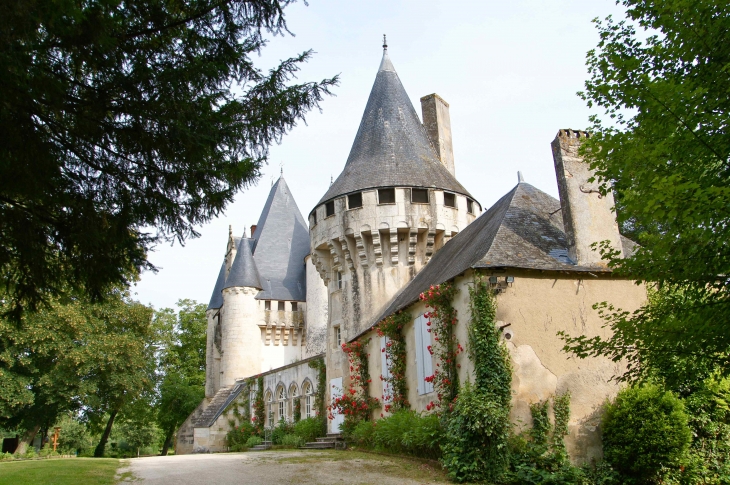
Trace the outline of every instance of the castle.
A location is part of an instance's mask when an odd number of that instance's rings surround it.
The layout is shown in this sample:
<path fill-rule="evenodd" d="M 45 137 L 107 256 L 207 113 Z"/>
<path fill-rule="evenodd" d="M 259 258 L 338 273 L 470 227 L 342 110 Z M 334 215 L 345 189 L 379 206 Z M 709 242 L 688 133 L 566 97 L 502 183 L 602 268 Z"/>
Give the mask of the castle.
<path fill-rule="evenodd" d="M 513 363 L 512 422 L 530 423 L 529 405 L 568 390 L 572 394 L 568 451 L 574 461 L 585 461 L 600 455 L 600 407 L 618 388 L 609 379 L 619 371 L 617 364 L 602 358 L 579 360 L 561 352 L 560 330 L 573 334 L 606 335 L 593 303 L 612 301 L 631 312 L 647 298 L 643 288 L 614 275 L 590 244 L 607 240 L 620 253 L 631 254 L 634 244 L 619 234 L 611 194 L 602 195 L 590 181 L 592 174 L 577 152 L 585 133 L 561 129 L 551 145 L 560 195 L 559 201 L 522 180 L 487 211 L 456 178 L 448 104 L 436 94 L 421 98 L 422 122 L 411 103 L 384 46 L 383 57 L 346 165 L 305 221 L 292 197 L 283 176 L 273 185 L 258 223 L 240 238 L 229 235 L 225 255 L 207 312 L 208 326 L 206 398 L 179 430 L 176 453 L 226 451 L 225 436 L 235 418 L 232 407 L 247 392 L 253 404 L 256 388 L 243 382 L 246 377 L 262 375 L 267 426 L 298 414 L 305 418 L 314 414 L 313 398 L 317 385 L 317 372 L 308 362 L 323 358 L 326 366 L 326 400 L 331 403 L 350 381 L 348 358 L 341 345 L 356 339 L 367 344 L 371 396 L 387 395 L 381 378 L 390 371 L 374 326 L 394 312 L 406 312 L 411 318 L 404 331 L 407 353 L 408 400 L 415 411 L 424 411 L 434 398 L 434 388 L 423 379 L 433 373 L 434 360 L 428 350 L 431 340 L 419 295 L 431 286 L 450 281 L 459 290 L 452 303 L 460 318 L 454 330 L 459 341 L 466 343 L 470 284 L 476 276 L 486 277 L 497 294 L 497 319 Z M 473 367 L 466 354 L 460 355 L 460 381 L 468 380 Z M 329 431 L 336 434 L 343 417 L 335 413 L 328 422 Z"/>

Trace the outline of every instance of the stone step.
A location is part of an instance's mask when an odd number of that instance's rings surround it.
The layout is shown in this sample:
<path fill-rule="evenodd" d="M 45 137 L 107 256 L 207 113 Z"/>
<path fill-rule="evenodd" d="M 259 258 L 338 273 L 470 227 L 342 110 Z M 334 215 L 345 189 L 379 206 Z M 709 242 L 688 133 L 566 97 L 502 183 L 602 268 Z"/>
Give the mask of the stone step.
<path fill-rule="evenodd" d="M 327 436 L 329 437 L 322 437 L 316 438 L 316 441 L 319 442 L 331 442 L 342 441 L 342 438 L 340 437 L 334 437 Z"/>
<path fill-rule="evenodd" d="M 311 442 L 307 443 L 302 447 L 300 448 L 305 449 L 332 449 L 336 447 L 336 443 L 334 441 L 330 442 L 322 442 L 319 441 L 315 442 Z"/>
<path fill-rule="evenodd" d="M 250 451 L 262 451 L 267 450 L 271 448 L 271 442 L 265 442 L 263 443 L 255 446 L 251 448 L 250 447 Z"/>

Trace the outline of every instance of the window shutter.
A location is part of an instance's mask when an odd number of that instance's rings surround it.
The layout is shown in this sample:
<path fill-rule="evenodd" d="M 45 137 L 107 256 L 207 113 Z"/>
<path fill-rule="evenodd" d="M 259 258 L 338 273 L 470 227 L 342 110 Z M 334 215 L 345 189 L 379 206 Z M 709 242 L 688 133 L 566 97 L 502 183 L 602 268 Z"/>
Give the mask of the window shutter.
<path fill-rule="evenodd" d="M 388 338 L 384 336 L 380 338 L 381 350 L 381 374 L 384 379 L 390 378 L 390 372 L 388 364 L 387 352 L 382 350 L 387 348 Z M 383 391 L 384 403 L 391 403 L 390 393 L 390 389 L 388 387 L 388 382 L 383 379 Z"/>
<path fill-rule="evenodd" d="M 415 319 L 414 325 L 416 345 L 416 358 L 417 380 L 417 386 L 418 394 L 421 395 L 426 393 L 424 384 L 426 384 L 424 380 L 423 363 L 424 359 L 423 352 L 423 332 L 422 315 L 420 315 Z"/>
<path fill-rule="evenodd" d="M 427 326 L 428 319 L 421 315 L 420 314 L 420 319 L 422 331 L 422 340 L 423 370 L 424 378 L 433 375 L 433 367 L 432 356 L 428 348 L 431 344 L 431 334 L 428 332 L 429 326 Z M 430 393 L 434 391 L 433 383 L 425 382 L 424 380 L 424 394 Z"/>

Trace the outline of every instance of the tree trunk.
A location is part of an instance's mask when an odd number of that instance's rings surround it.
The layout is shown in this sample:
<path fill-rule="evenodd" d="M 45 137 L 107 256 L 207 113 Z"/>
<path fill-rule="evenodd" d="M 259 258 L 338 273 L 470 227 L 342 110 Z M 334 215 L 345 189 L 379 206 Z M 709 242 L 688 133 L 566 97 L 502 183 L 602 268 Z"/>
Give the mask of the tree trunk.
<path fill-rule="evenodd" d="M 173 439 L 176 426 L 173 425 L 168 431 L 164 442 L 163 448 L 161 452 L 161 456 L 166 456 L 171 445 L 172 439 Z"/>
<path fill-rule="evenodd" d="M 31 446 L 34 439 L 40 429 L 40 425 L 37 425 L 32 428 L 27 430 L 19 441 L 18 446 L 15 452 L 17 454 L 24 454 L 27 450 L 29 446 Z"/>
<path fill-rule="evenodd" d="M 111 412 L 111 413 L 105 429 L 103 434 L 99 443 L 95 449 L 94 453 L 94 457 L 103 457 L 106 444 L 111 433 L 112 428 L 114 420 L 119 410 L 115 410 Z"/>

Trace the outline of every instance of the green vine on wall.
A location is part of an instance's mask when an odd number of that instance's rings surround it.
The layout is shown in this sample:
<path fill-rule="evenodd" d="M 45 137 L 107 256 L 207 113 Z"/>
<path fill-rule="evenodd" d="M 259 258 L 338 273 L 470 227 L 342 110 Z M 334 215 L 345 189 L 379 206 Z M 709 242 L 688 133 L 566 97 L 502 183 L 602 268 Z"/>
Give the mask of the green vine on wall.
<path fill-rule="evenodd" d="M 469 290 L 471 318 L 469 323 L 467 348 L 474 367 L 474 383 L 467 382 L 459 393 L 453 411 L 443 417 L 446 425 L 445 440 L 442 446 L 442 461 L 451 478 L 457 482 L 472 481 L 499 481 L 505 474 L 509 461 L 508 441 L 510 434 L 509 416 L 511 396 L 511 381 L 512 371 L 508 352 L 500 337 L 500 331 L 496 326 L 496 300 L 492 291 L 483 279 L 476 277 Z"/>
<path fill-rule="evenodd" d="M 256 394 L 254 402 L 254 416 L 251 418 L 257 435 L 263 435 L 263 430 L 265 423 L 265 419 L 264 386 L 264 380 L 263 376 L 256 377 L 256 380 L 257 385 L 256 390 Z"/>
<path fill-rule="evenodd" d="M 326 377 L 326 364 L 324 359 L 316 359 L 309 362 L 308 364 L 310 368 L 317 370 L 317 384 L 314 395 L 314 404 L 316 416 L 321 421 L 321 433 L 322 435 L 326 434 L 327 425 L 326 424 L 327 415 L 326 410 L 326 402 L 325 395 L 327 386 Z"/>
<path fill-rule="evenodd" d="M 301 419 L 301 397 L 295 397 L 293 400 L 293 419 L 295 423 L 299 422 Z"/>
<path fill-rule="evenodd" d="M 406 344 L 402 329 L 411 321 L 410 313 L 400 312 L 386 318 L 378 324 L 377 331 L 379 337 L 385 337 L 389 340 L 381 351 L 386 353 L 389 377 L 380 376 L 381 380 L 388 384 L 389 393 L 382 396 L 385 412 L 391 412 L 411 408 L 407 396 L 408 390 L 406 378 L 406 365 L 407 359 Z"/>
<path fill-rule="evenodd" d="M 457 357 L 463 350 L 454 333 L 454 328 L 458 322 L 457 317 L 457 311 L 453 305 L 453 300 L 458 290 L 450 281 L 439 285 L 433 285 L 419 297 L 431 310 L 423 314 L 429 319 L 427 325 L 432 337 L 432 344 L 428 350 L 437 358 L 436 369 L 432 376 L 427 376 L 425 380 L 432 383 L 437 393 L 438 402 L 432 402 L 427 405 L 427 411 L 441 406 L 447 402 L 450 410 L 459 391 L 459 385 Z"/>

